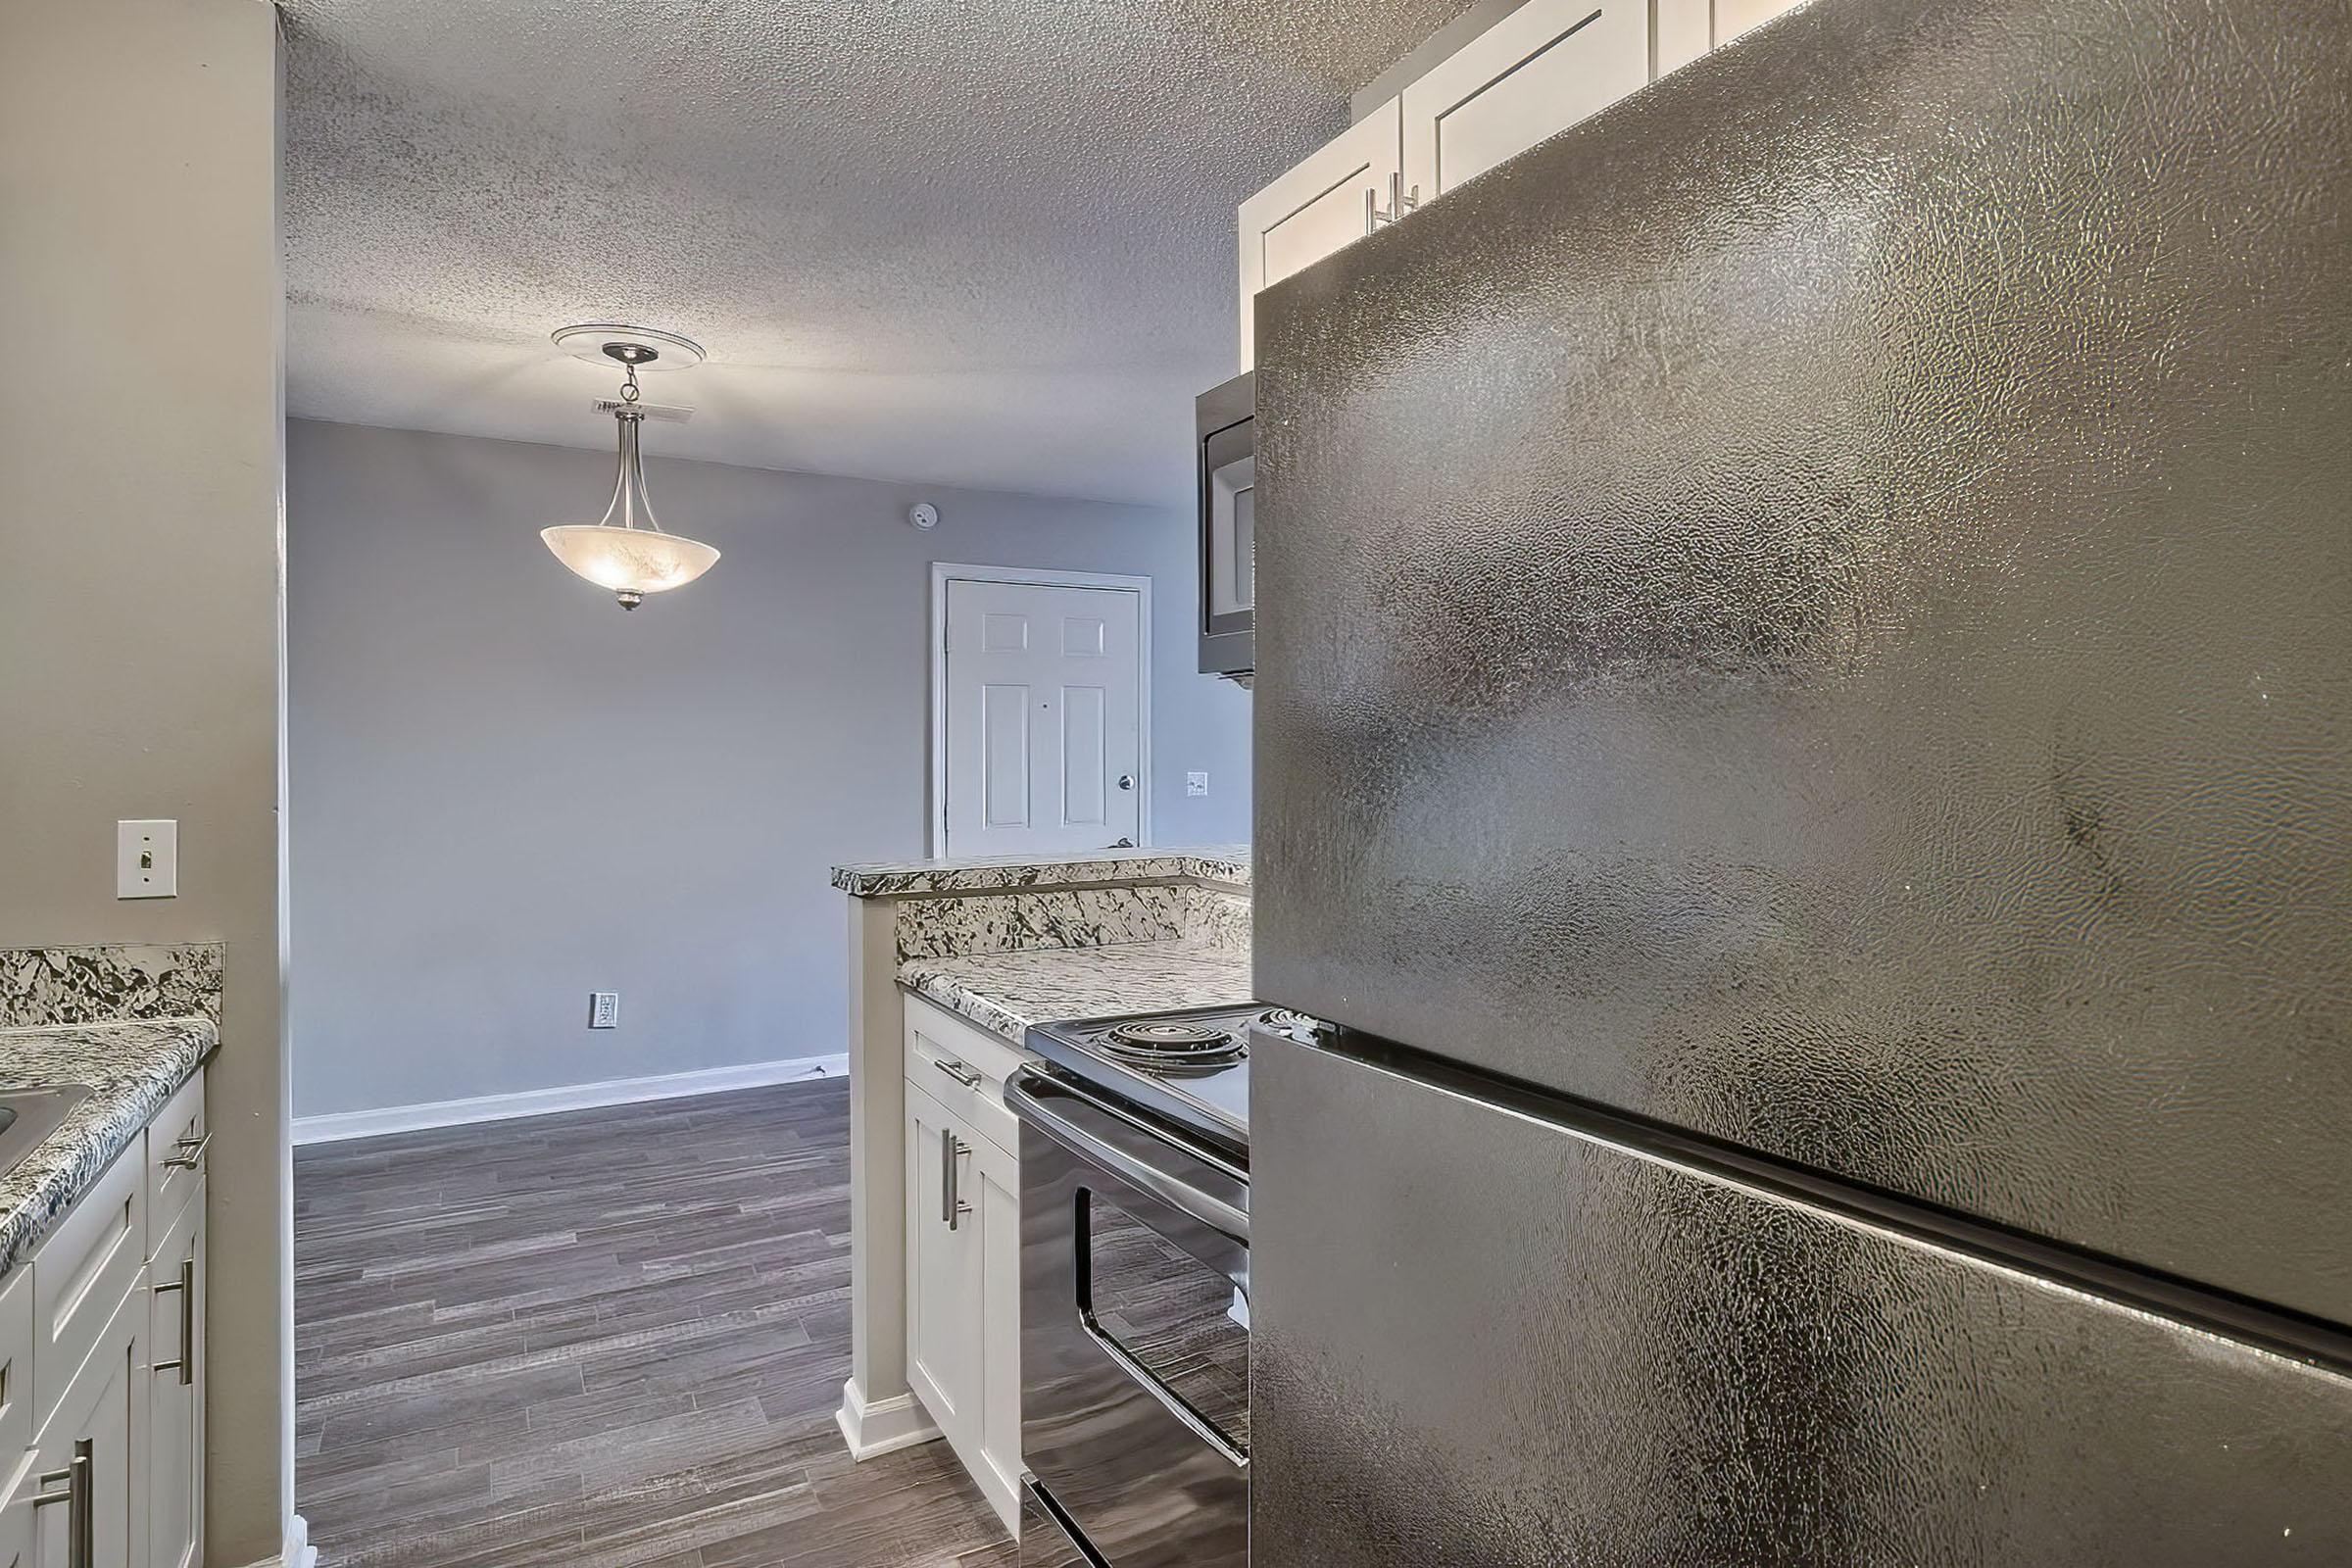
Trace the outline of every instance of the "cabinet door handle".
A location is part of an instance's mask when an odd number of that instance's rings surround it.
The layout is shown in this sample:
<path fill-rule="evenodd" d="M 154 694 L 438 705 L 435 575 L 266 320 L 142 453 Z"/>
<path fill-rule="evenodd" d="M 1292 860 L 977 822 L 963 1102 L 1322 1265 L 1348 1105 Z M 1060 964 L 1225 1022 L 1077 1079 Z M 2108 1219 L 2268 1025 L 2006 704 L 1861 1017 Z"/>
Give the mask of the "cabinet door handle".
<path fill-rule="evenodd" d="M 59 1502 L 68 1503 L 68 1568 L 95 1568 L 94 1532 L 94 1439 L 76 1439 L 71 1463 L 64 1469 L 43 1473 L 39 1479 L 41 1490 L 32 1500 L 35 1508 Z M 68 1489 L 64 1492 L 51 1492 L 46 1489 L 62 1484 Z"/>
<path fill-rule="evenodd" d="M 1389 176 L 1390 206 L 1385 210 L 1379 205 L 1377 188 L 1365 188 L 1365 233 L 1372 234 L 1380 224 L 1394 224 L 1419 206 L 1419 188 L 1417 183 L 1408 190 L 1403 186 L 1401 172 L 1392 172 Z"/>
<path fill-rule="evenodd" d="M 976 1088 L 981 1080 L 981 1074 L 961 1061 L 945 1058 L 934 1058 L 934 1064 L 944 1073 L 966 1088 Z"/>
<path fill-rule="evenodd" d="M 941 1131 L 943 1179 L 943 1219 L 950 1230 L 957 1230 L 960 1216 L 971 1212 L 971 1206 L 960 1200 L 957 1161 L 968 1150 L 950 1128 Z"/>
<path fill-rule="evenodd" d="M 176 1145 L 179 1152 L 161 1161 L 165 1167 L 193 1171 L 204 1157 L 212 1138 L 212 1133 L 208 1131 L 199 1138 L 184 1138 L 177 1140 Z"/>
<path fill-rule="evenodd" d="M 150 1287 L 153 1294 L 175 1292 L 179 1295 L 180 1318 L 180 1354 L 178 1358 L 153 1362 L 151 1370 L 157 1373 L 176 1369 L 180 1386 L 191 1386 L 194 1380 L 196 1352 L 195 1336 L 195 1260 L 192 1255 L 182 1260 L 178 1280 Z"/>

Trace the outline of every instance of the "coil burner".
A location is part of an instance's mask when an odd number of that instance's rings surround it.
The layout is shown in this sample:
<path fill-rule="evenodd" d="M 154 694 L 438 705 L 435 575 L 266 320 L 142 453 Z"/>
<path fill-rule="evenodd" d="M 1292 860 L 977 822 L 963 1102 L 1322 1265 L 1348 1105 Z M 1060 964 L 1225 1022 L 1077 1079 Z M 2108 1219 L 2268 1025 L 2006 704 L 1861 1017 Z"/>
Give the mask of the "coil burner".
<path fill-rule="evenodd" d="M 1242 1040 L 1234 1033 L 1206 1024 L 1179 1019 L 1137 1020 L 1110 1026 L 1096 1039 L 1095 1049 L 1122 1063 L 1165 1076 L 1211 1070 L 1241 1059 L 1246 1054 Z"/>
<path fill-rule="evenodd" d="M 1258 1013 L 1254 1021 L 1259 1027 L 1301 1043 L 1313 1044 L 1322 1025 L 1316 1019 L 1291 1008 L 1273 1007 Z"/>

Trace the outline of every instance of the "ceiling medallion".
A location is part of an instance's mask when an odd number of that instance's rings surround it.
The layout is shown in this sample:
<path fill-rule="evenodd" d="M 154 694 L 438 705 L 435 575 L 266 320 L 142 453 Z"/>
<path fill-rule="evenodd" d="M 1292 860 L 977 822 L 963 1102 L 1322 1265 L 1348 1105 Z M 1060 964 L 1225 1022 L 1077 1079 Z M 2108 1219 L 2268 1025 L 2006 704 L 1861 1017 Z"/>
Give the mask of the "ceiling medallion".
<path fill-rule="evenodd" d="M 543 529 L 541 537 L 558 559 L 577 575 L 613 592 L 622 609 L 635 610 L 647 594 L 673 589 L 695 580 L 717 562 L 720 552 L 705 543 L 662 530 L 651 507 L 642 470 L 639 435 L 644 419 L 637 378 L 639 369 L 691 368 L 706 358 L 702 347 L 677 334 L 614 323 L 590 323 L 559 329 L 552 339 L 576 357 L 622 366 L 625 377 L 613 415 L 617 427 L 617 469 L 614 493 L 599 523 L 559 525 Z"/>

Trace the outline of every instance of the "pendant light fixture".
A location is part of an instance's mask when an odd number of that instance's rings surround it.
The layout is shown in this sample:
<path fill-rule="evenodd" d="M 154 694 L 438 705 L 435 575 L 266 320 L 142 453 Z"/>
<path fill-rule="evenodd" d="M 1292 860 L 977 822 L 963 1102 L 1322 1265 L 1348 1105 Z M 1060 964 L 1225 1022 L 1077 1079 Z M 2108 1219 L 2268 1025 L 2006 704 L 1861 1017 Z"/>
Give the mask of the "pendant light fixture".
<path fill-rule="evenodd" d="M 674 334 L 609 323 L 591 323 L 558 330 L 553 339 L 581 358 L 615 363 L 624 368 L 624 380 L 617 402 L 608 405 L 617 424 L 617 471 L 613 496 L 600 523 L 550 526 L 541 535 L 553 554 L 575 574 L 613 592 L 623 610 L 634 610 L 648 594 L 677 588 L 698 578 L 720 558 L 716 548 L 662 529 L 651 509 L 642 469 L 639 433 L 646 416 L 639 405 L 638 369 L 657 367 L 666 349 L 680 368 L 702 362 L 701 346 Z"/>

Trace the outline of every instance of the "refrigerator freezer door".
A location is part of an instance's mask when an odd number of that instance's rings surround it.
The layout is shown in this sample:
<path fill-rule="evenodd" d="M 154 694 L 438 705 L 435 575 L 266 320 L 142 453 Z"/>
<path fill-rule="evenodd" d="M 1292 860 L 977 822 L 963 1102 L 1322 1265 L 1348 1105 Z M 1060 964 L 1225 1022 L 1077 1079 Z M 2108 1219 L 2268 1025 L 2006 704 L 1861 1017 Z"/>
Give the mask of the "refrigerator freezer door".
<path fill-rule="evenodd" d="M 1818 0 L 1540 146 L 1260 297 L 1255 979 L 1265 1001 L 2321 1318 L 2352 1325 L 2352 1247 L 2334 1245 L 2352 1208 L 2352 7 L 2251 0 Z"/>
<path fill-rule="evenodd" d="M 1254 1061 L 1253 1568 L 1576 1565 L 1580 1568 L 2241 1568 L 2352 1561 L 2352 1382 L 2291 1361 L 1311 1048 L 1267 1040 Z"/>

